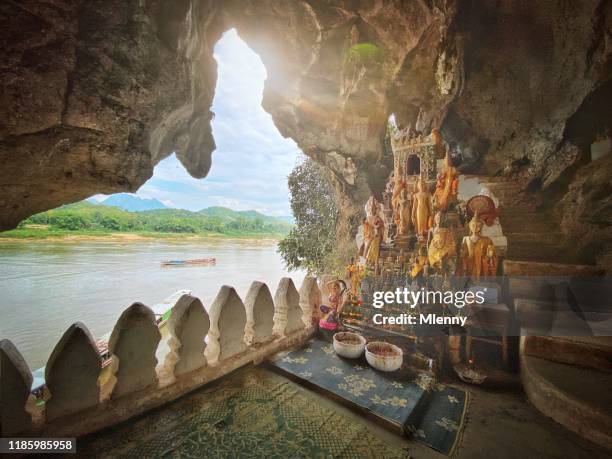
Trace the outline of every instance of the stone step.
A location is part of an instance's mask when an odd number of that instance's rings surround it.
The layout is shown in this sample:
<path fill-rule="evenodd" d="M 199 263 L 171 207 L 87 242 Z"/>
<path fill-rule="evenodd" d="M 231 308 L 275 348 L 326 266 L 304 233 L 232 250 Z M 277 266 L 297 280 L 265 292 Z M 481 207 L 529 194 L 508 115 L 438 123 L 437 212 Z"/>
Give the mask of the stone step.
<path fill-rule="evenodd" d="M 521 333 L 527 335 L 556 336 L 612 336 L 612 313 L 608 310 L 593 310 L 587 306 L 572 306 L 562 301 L 521 298 L 515 298 L 513 304 L 517 320 L 521 328 Z"/>
<path fill-rule="evenodd" d="M 556 337 L 534 336 L 526 336 L 522 338 L 524 342 L 523 349 L 525 354 L 530 356 L 548 360 L 555 362 L 573 365 L 608 372 L 612 372 L 612 337 L 608 336 L 600 337 Z"/>
<path fill-rule="evenodd" d="M 503 231 L 508 240 L 515 244 L 520 244 L 526 242 L 532 242 L 548 244 L 562 244 L 564 241 L 564 237 L 561 233 L 555 232 L 535 232 L 531 231 L 527 232 L 509 232 Z"/>
<path fill-rule="evenodd" d="M 521 351 L 521 378 L 524 389 L 530 401 L 537 409 L 557 422 L 591 441 L 612 450 L 612 390 L 612 374 L 608 373 L 555 362 L 527 355 Z M 525 337 L 520 342 L 523 349 Z"/>
<path fill-rule="evenodd" d="M 555 221 L 549 214 L 532 209 L 518 208 L 513 208 L 501 207 L 499 213 L 501 223 L 502 222 L 511 220 L 521 222 L 525 224 L 534 221 L 548 222 L 553 227 Z"/>
<path fill-rule="evenodd" d="M 504 274 L 508 276 L 573 276 L 577 277 L 582 276 L 598 276 L 602 274 L 601 269 L 596 266 L 591 265 L 560 263 L 552 263 L 532 261 L 523 261 L 510 259 L 506 259 L 503 263 Z"/>
<path fill-rule="evenodd" d="M 569 263 L 576 261 L 573 256 L 569 256 L 558 244 L 545 242 L 526 242 L 518 244 L 512 244 L 510 240 L 508 246 L 508 250 L 506 256 L 511 259 L 530 261 L 553 262 L 565 261 Z"/>
<path fill-rule="evenodd" d="M 558 227 L 547 223 L 536 220 L 529 220 L 525 222 L 509 220 L 511 221 L 500 221 L 504 235 L 513 233 L 514 234 L 530 233 L 535 234 L 561 234 Z"/>

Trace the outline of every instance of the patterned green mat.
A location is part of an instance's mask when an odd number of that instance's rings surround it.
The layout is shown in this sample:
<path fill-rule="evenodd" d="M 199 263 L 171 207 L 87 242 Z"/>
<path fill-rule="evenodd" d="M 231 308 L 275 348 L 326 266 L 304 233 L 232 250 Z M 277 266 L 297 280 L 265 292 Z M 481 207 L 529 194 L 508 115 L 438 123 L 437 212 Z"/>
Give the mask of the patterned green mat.
<path fill-rule="evenodd" d="M 115 428 L 77 442 L 79 457 L 122 458 L 360 458 L 393 458 L 408 457 L 407 452 L 383 442 L 362 426 L 331 409 L 320 405 L 300 387 L 282 377 L 258 368 L 247 368 L 231 375 L 223 381 L 195 392 L 163 408 Z"/>
<path fill-rule="evenodd" d="M 426 372 L 414 372 L 407 368 L 389 373 L 380 372 L 370 367 L 363 356 L 358 359 L 343 359 L 336 354 L 331 343 L 320 339 L 313 339 L 300 349 L 277 354 L 270 364 L 289 375 L 302 380 L 348 402 L 350 406 L 373 414 L 404 430 L 406 434 L 417 441 L 445 454 L 452 455 L 460 441 L 465 422 L 469 398 L 469 394 L 463 390 L 435 382 L 434 378 Z"/>

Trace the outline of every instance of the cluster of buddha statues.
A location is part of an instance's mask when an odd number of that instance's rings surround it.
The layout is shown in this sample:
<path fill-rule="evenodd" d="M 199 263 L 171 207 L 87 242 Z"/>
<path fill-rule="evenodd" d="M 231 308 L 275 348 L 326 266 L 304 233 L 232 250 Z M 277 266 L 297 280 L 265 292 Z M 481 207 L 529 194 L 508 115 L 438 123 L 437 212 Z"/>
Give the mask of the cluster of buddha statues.
<path fill-rule="evenodd" d="M 381 202 L 372 196 L 365 205 L 366 216 L 362 222 L 362 242 L 358 250 L 365 266 L 373 268 L 388 260 L 379 260 L 383 248 L 391 254 L 394 248 L 413 254 L 403 272 L 413 278 L 431 273 L 446 275 L 454 274 L 478 279 L 496 275 L 498 261 L 495 247 L 491 239 L 481 234 L 484 222 L 476 211 L 469 222 L 469 234 L 458 243 L 461 238 L 460 232 L 465 230 L 457 215 L 459 173 L 453 164 L 449 147 L 444 144 L 439 131 L 433 130 L 430 136 L 424 139 L 412 132 L 403 131 L 395 137 L 395 145 L 415 144 L 424 141 L 423 147 L 435 152 L 438 157 L 445 156 L 435 180 L 428 180 L 422 172 L 418 175 L 405 174 L 408 166 L 405 154 L 395 161 L 395 168 L 389 179 Z M 396 265 L 404 266 L 403 258 Z"/>

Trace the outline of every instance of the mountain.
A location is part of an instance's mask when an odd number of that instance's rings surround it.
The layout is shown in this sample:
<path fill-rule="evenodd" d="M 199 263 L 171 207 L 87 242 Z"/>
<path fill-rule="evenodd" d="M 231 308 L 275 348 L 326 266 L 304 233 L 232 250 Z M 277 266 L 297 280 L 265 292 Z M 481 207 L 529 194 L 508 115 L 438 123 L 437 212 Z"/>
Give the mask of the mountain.
<path fill-rule="evenodd" d="M 284 216 L 280 216 L 274 217 L 277 219 L 281 221 L 289 223 L 293 225 L 294 223 L 295 225 L 295 220 L 293 216 L 291 215 L 288 215 Z"/>
<path fill-rule="evenodd" d="M 130 212 L 137 212 L 151 210 L 164 209 L 168 208 L 163 203 L 156 199 L 147 199 L 138 197 L 138 196 L 126 193 L 120 193 L 112 195 L 97 204 L 101 205 L 117 207 Z"/>
<path fill-rule="evenodd" d="M 212 206 L 198 211 L 198 213 L 211 217 L 215 217 L 226 220 L 248 219 L 246 220 L 260 219 L 265 222 L 279 222 L 288 223 L 292 225 L 294 224 L 294 220 L 292 216 L 268 216 L 254 210 L 250 210 L 236 211 L 225 207 L 217 206 Z"/>
<path fill-rule="evenodd" d="M 275 217 L 267 216 L 255 211 L 240 212 L 221 207 L 205 209 L 201 212 L 193 212 L 182 209 L 168 208 L 129 212 L 117 206 L 94 204 L 85 200 L 31 216 L 24 223 L 30 225 L 46 225 L 49 230 L 92 232 L 173 233 L 199 234 L 254 235 L 287 235 L 291 229 L 292 225 Z"/>

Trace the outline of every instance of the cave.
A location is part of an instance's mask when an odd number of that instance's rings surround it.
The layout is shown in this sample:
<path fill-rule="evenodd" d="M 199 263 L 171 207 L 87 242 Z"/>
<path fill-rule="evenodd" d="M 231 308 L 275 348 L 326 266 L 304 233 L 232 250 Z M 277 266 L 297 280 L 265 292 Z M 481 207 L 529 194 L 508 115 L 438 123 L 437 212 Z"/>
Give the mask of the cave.
<path fill-rule="evenodd" d="M 387 228 L 380 245 L 398 237 L 375 274 L 386 280 L 384 269 L 403 269 L 405 254 L 431 238 L 429 222 L 408 236 L 413 212 L 396 212 L 410 200 L 393 195 L 398 169 L 392 158 L 401 133 L 411 145 L 427 144 L 428 164 L 414 154 L 405 158 L 403 173 L 420 178 L 430 207 L 448 199 L 433 189 L 454 186 L 455 196 L 478 197 L 486 218 L 485 237 L 504 241 L 496 271 L 504 301 L 482 313 L 493 322 L 505 316 L 502 345 L 504 369 L 489 375 L 500 386 L 473 388 L 478 397 L 459 456 L 504 454 L 516 446 L 518 455 L 605 457 L 612 446 L 610 275 L 612 271 L 612 153 L 610 149 L 612 92 L 611 1 L 552 2 L 428 0 L 406 1 L 151 0 L 29 1 L 2 3 L 0 123 L 0 231 L 11 230 L 32 215 L 96 195 L 137 191 L 153 174 L 155 166 L 173 154 L 193 178 L 206 178 L 214 166 L 216 145 L 211 125 L 217 75 L 214 47 L 232 29 L 260 57 L 267 73 L 261 104 L 280 133 L 329 174 L 339 212 L 334 245 L 366 251 L 363 233 Z M 172 359 L 183 363 L 171 373 L 158 373 L 152 358 L 159 342 L 151 310 L 137 302 L 121 314 L 108 345 L 127 362 L 114 393 L 98 393 L 94 339 L 80 321 L 71 326 L 50 356 L 47 377 L 55 402 L 26 411 L 33 376 L 9 340 L 0 341 L 2 398 L 17 414 L 2 414 L 1 432 L 73 436 L 95 435 L 88 449 L 110 444 L 116 436 L 101 429 L 126 420 L 136 438 L 144 438 L 141 416 L 173 412 L 165 403 L 178 403 L 176 410 L 187 410 L 186 395 L 198 406 L 220 395 L 206 385 L 223 376 L 229 392 L 241 390 L 261 377 L 261 387 L 280 381 L 257 366 L 252 375 L 244 367 L 307 342 L 312 331 L 301 316 L 334 295 L 320 277 L 306 279 L 299 290 L 291 282 L 282 280 L 273 299 L 266 284 L 256 284 L 243 301 L 231 286 L 224 285 L 217 298 L 203 309 L 195 296 L 177 302 Z M 465 333 L 456 341 L 450 334 L 445 353 L 463 352 L 469 370 L 473 337 Z M 442 225 L 466 231 L 477 213 L 448 205 L 457 218 Z M 568 337 L 565 320 L 572 311 L 590 326 L 588 334 Z M 517 431 L 503 433 L 488 424 L 489 408 L 510 415 L 500 418 Z M 339 383 L 357 399 L 375 382 L 355 384 L 356 377 Z M 71 355 L 79 355 L 81 388 L 67 376 Z M 426 433 L 404 419 L 401 428 L 425 444 Z M 239 336 L 257 320 L 267 320 L 265 332 L 252 329 L 248 345 Z M 373 397 L 360 403 L 387 407 L 398 401 Z M 363 422 L 363 411 L 356 410 L 338 425 Z M 300 365 L 308 355 L 286 354 L 284 364 Z M 533 433 L 520 431 L 516 418 L 537 424 Z M 459 184 L 444 184 L 451 167 L 462 177 Z M 448 390 L 448 401 L 458 398 L 445 386 L 428 386 L 427 394 Z M 211 343 L 205 360 L 198 345 L 205 334 Z M 410 449 L 414 447 L 399 435 L 390 443 Z M 304 414 L 319 402 L 306 403 L 294 396 Z M 544 324 L 557 331 L 549 335 L 532 331 Z M 387 432 L 371 437 L 386 449 Z M 65 396 L 67 386 L 79 396 L 79 405 Z M 329 367 L 324 376 L 340 377 L 341 368 Z M 147 378 L 130 377 L 130 368 L 140 368 Z M 312 398 L 329 407 L 323 390 Z M 220 436 L 229 417 L 213 425 Z M 364 231 L 364 213 L 375 222 Z M 311 352 L 330 355 L 322 345 Z M 397 132 L 389 133 L 392 114 Z M 346 256 L 338 265 L 353 265 Z M 87 411 L 87 423 L 77 421 Z M 134 358 L 135 349 L 147 358 Z M 246 372 L 231 379 L 234 370 Z M 450 163 L 444 170 L 445 150 Z"/>

